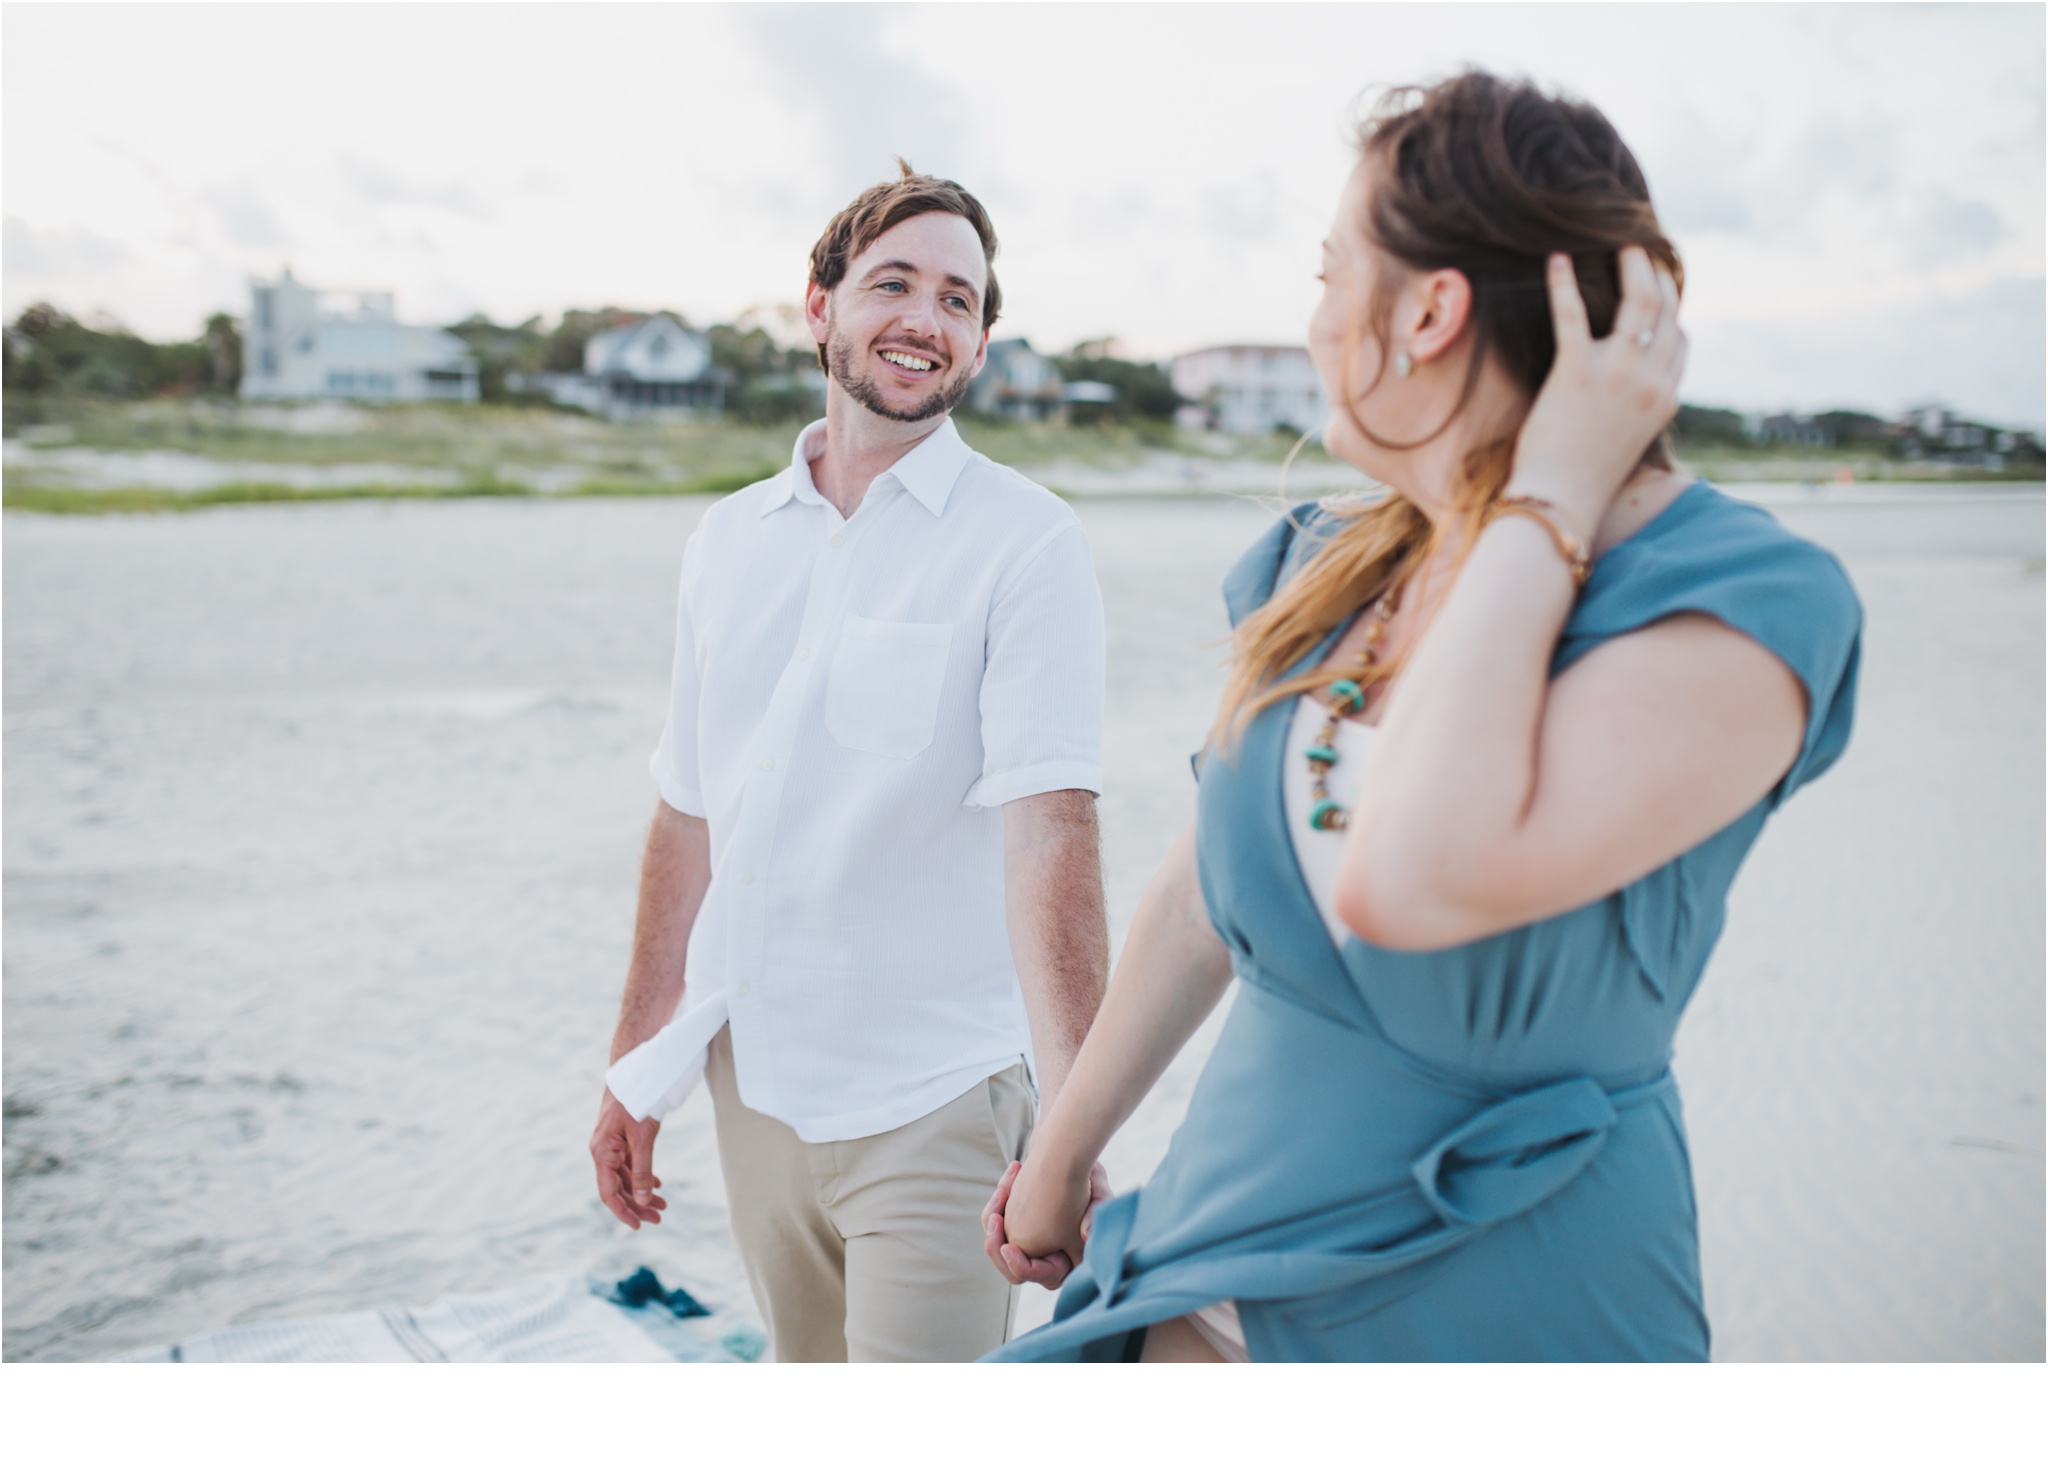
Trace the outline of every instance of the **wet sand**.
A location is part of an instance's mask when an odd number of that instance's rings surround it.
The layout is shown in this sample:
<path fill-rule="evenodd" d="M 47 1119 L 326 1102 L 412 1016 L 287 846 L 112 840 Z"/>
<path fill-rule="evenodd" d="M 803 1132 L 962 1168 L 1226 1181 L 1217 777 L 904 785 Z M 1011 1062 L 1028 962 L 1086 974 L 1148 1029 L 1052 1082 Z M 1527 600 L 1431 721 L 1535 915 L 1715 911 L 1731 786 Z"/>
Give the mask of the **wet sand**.
<path fill-rule="evenodd" d="M 677 555 L 704 502 L 365 503 L 78 519 L 5 516 L 5 1357 L 99 1358 L 238 1322 L 419 1301 L 555 1270 L 655 1268 L 728 1313 L 752 1312 L 726 1230 L 707 1101 L 698 1096 L 663 1130 L 669 1222 L 629 1234 L 596 1204 L 584 1152 L 629 935 L 637 845 L 654 796 L 643 767 L 661 720 Z M 1727 933 L 1679 1038 L 1716 1356 L 1729 1359 L 2035 1359 L 2043 1357 L 2043 512 L 2038 490 L 1918 501 L 1910 493 L 1773 507 L 1844 557 L 1870 612 L 1860 723 L 1847 759 L 1773 822 L 1737 884 Z M 1193 804 L 1186 760 L 1219 687 L 1217 579 L 1270 511 L 1230 500 L 1083 502 L 1113 629 L 1104 829 L 1116 934 Z M 1118 1184 L 1139 1182 L 1162 1154 L 1215 1028 L 1186 1052 L 1107 1156 Z M 1049 1297 L 1027 1288 L 1024 1321 L 1049 1314 Z"/>

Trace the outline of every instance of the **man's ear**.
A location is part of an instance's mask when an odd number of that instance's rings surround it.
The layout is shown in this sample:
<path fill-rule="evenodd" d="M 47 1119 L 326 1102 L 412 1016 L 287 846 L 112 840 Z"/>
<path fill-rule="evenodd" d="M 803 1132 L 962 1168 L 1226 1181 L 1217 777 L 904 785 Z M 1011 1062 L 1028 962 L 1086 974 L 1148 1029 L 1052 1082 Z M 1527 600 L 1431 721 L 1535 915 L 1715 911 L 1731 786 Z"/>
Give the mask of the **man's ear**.
<path fill-rule="evenodd" d="M 1465 330 L 1471 318 L 1472 288 L 1468 277 L 1456 269 L 1441 269 L 1422 276 L 1415 284 L 1415 297 L 1411 306 L 1413 321 L 1408 333 L 1410 354 L 1418 363 L 1432 360 L 1449 350 Z"/>
<path fill-rule="evenodd" d="M 989 329 L 985 328 L 981 335 L 978 345 L 975 361 L 969 374 L 970 378 L 977 376 L 986 364 L 988 348 L 991 333 Z"/>
<path fill-rule="evenodd" d="M 807 286 L 804 304 L 804 316 L 815 341 L 822 347 L 830 336 L 830 292 L 814 281 Z"/>

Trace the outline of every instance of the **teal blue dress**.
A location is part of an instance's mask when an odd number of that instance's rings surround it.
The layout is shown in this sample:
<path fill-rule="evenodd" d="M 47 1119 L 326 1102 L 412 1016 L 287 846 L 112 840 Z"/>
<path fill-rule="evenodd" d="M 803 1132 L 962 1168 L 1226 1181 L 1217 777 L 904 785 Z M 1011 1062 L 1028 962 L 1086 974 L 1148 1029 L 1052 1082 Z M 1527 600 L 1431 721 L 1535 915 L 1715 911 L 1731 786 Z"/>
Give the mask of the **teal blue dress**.
<path fill-rule="evenodd" d="M 1722 929 L 1726 895 L 1744 856 L 1779 803 L 1838 759 L 1851 732 L 1862 611 L 1846 574 L 1829 554 L 1700 480 L 1598 562 L 1554 650 L 1553 677 L 1605 641 L 1680 612 L 1703 612 L 1757 640 L 1796 673 L 1809 699 L 1802 749 L 1782 781 L 1736 821 L 1633 884 L 1572 911 L 1454 948 L 1417 954 L 1330 939 L 1297 866 L 1284 822 L 1282 753 L 1292 707 L 1276 704 L 1253 721 L 1235 753 L 1201 758 L 1196 849 L 1207 912 L 1230 951 L 1240 990 L 1167 1156 L 1149 1183 L 1099 1209 L 1083 1261 L 1061 1291 L 1053 1321 L 989 1355 L 995 1361 L 1118 1361 L 1137 1357 L 1146 1325 L 1234 1298 L 1254 1361 L 1705 1360 L 1710 1336 L 1701 1300 L 1695 1206 L 1680 1100 L 1669 1069 L 1674 1031 Z M 1307 505 L 1276 524 L 1229 573 L 1223 589 L 1233 623 L 1256 608 L 1327 540 L 1334 517 Z M 1325 657 L 1342 628 L 1302 664 Z"/>

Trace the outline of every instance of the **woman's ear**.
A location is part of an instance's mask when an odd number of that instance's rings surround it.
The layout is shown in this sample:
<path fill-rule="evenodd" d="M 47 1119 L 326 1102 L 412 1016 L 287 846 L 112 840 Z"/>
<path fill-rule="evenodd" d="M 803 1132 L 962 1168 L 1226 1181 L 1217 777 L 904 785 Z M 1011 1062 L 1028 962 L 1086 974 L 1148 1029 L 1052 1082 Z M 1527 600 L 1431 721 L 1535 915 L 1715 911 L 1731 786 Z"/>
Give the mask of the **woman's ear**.
<path fill-rule="evenodd" d="M 1442 269 L 1417 277 L 1410 288 L 1408 343 L 1407 350 L 1417 363 L 1432 361 L 1447 352 L 1464 332 L 1470 320 L 1472 305 L 1472 289 L 1468 278 L 1459 270 Z"/>

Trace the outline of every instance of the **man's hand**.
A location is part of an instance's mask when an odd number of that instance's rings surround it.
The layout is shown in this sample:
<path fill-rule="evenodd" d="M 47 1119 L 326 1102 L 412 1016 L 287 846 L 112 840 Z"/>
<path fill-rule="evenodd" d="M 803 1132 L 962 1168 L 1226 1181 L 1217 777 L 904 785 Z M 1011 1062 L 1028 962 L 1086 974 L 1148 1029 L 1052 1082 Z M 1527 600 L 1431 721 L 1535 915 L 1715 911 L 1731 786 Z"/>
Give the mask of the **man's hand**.
<path fill-rule="evenodd" d="M 597 1186 L 601 1201 L 625 1224 L 636 1231 L 643 1221 L 658 1225 L 667 1202 L 656 1193 L 662 1183 L 651 1171 L 653 1149 L 660 1126 L 659 1119 L 634 1120 L 607 1088 L 589 1148 L 596 1166 Z"/>
<path fill-rule="evenodd" d="M 1049 1290 L 1057 1290 L 1071 1272 L 1079 1266 L 1096 1207 L 1113 1196 L 1105 1169 L 1099 1162 L 1092 1166 L 1088 1178 L 1088 1196 L 1071 1246 L 1034 1259 L 1007 1239 L 1006 1214 L 1016 1180 L 1024 1167 L 1022 1162 L 1012 1162 L 982 1214 L 985 1233 L 985 1251 L 1001 1275 L 1012 1285 L 1035 1282 Z"/>
<path fill-rule="evenodd" d="M 683 996 L 688 938 L 711 879 L 708 824 L 658 801 L 643 855 L 632 957 L 611 1056 L 613 1062 L 661 1029 L 676 1011 Z M 659 1120 L 635 1121 L 607 1088 L 590 1145 L 600 1197 L 617 1218 L 636 1231 L 643 1221 L 657 1225 L 666 1203 L 655 1192 L 661 1184 L 650 1168 Z"/>

